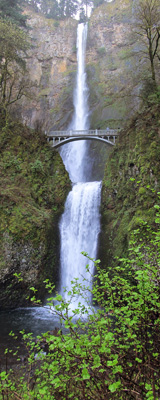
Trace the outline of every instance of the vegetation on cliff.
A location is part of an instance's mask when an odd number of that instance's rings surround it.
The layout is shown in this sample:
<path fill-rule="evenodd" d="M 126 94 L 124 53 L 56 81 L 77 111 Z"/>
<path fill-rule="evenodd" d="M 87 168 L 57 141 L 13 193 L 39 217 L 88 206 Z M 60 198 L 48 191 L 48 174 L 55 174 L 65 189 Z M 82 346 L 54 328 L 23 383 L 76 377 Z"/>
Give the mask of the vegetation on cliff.
<path fill-rule="evenodd" d="M 25 32 L 16 25 L 9 20 L 0 20 L 0 34 L 1 38 L 0 47 L 0 106 L 7 120 L 8 109 L 11 105 L 17 102 L 22 96 L 27 94 L 27 90 L 29 91 L 29 80 L 28 76 L 26 72 L 26 64 L 25 60 L 28 50 L 30 46 L 29 40 Z"/>
<path fill-rule="evenodd" d="M 77 13 L 80 13 L 79 18 L 81 22 L 87 21 L 86 20 L 87 15 L 88 17 L 88 8 L 91 7 L 96 7 L 103 3 L 106 0 L 58 0 L 25 0 L 25 3 L 31 5 L 36 12 L 41 12 L 48 18 L 53 18 L 57 20 L 61 20 L 70 17 L 78 15 Z"/>
<path fill-rule="evenodd" d="M 8 21 L 10 21 L 15 24 L 22 27 L 26 27 L 27 18 L 26 15 L 23 15 L 23 9 L 21 5 L 22 2 L 19 0 L 0 0 L 0 18 L 5 19 Z"/>
<path fill-rule="evenodd" d="M 141 99 L 146 97 L 146 92 L 151 93 L 160 80 L 159 69 L 160 39 L 160 28 L 159 24 L 160 16 L 159 2 L 156 0 L 135 1 L 134 3 L 130 0 L 116 0 L 113 2 L 105 2 L 92 13 L 89 23 L 87 63 L 87 70 L 90 93 L 90 104 L 92 112 L 91 117 L 91 126 L 95 128 L 118 127 L 122 127 L 125 123 L 139 108 Z"/>
<path fill-rule="evenodd" d="M 127 251 L 132 230 L 140 228 L 143 222 L 148 223 L 154 226 L 155 211 L 154 206 L 157 199 L 157 195 L 160 190 L 160 121 L 159 117 L 160 109 L 160 96 L 159 91 L 154 95 L 150 96 L 148 100 L 149 104 L 144 110 L 140 112 L 131 120 L 126 128 L 120 132 L 120 136 L 117 144 L 110 156 L 110 158 L 106 166 L 103 182 L 102 195 L 102 251 L 101 256 L 105 265 L 110 264 L 111 260 L 117 256 L 123 256 Z"/>
<path fill-rule="evenodd" d="M 61 159 L 58 153 L 53 151 L 47 143 L 46 139 L 40 132 L 36 132 L 24 126 L 19 123 L 10 121 L 7 126 L 1 126 L 0 136 L 1 148 L 0 152 L 1 156 L 0 166 L 1 172 L 1 187 L 0 202 L 1 224 L 0 228 L 1 246 L 0 266 L 1 288 L 1 307 L 5 306 L 13 306 L 17 304 L 25 302 L 26 294 L 32 281 L 38 288 L 45 276 L 56 281 L 58 273 L 57 269 L 58 255 L 58 241 L 57 226 L 58 218 L 62 211 L 65 199 L 70 186 L 68 174 L 65 170 Z M 14 272 L 18 273 L 21 272 L 24 279 L 21 289 L 16 287 L 15 281 L 13 277 Z"/>
<path fill-rule="evenodd" d="M 6 121 L 7 119 L 8 109 L 10 105 L 16 103 L 22 96 L 26 95 L 27 91 L 29 87 L 29 78 L 26 73 L 26 63 L 27 51 L 30 47 L 30 43 L 29 38 L 27 33 L 26 24 L 27 19 L 26 15 L 22 14 L 22 9 L 19 4 L 19 0 L 8 1 L 0 0 L 0 35 L 1 39 L 0 46 L 0 101 L 1 115 L 3 109 L 3 118 L 5 115 Z"/>

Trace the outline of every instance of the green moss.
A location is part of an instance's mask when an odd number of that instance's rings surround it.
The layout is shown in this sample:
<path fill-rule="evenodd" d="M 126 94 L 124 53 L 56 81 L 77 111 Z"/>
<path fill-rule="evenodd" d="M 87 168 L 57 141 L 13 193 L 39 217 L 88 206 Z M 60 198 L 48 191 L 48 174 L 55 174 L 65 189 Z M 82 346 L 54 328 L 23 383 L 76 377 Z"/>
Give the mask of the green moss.
<path fill-rule="evenodd" d="M 44 96 L 48 96 L 50 94 L 50 90 L 52 89 L 49 88 L 46 88 L 42 89 L 39 93 L 39 97 Z"/>
<path fill-rule="evenodd" d="M 140 187 L 138 191 L 139 195 L 142 196 L 146 194 L 146 189 L 144 187 Z"/>
<path fill-rule="evenodd" d="M 101 47 L 97 49 L 97 53 L 100 55 L 98 56 L 102 56 L 106 54 L 106 50 L 105 47 Z"/>
<path fill-rule="evenodd" d="M 92 16 L 92 20 L 91 22 L 92 24 L 94 20 L 99 21 L 105 18 L 106 24 L 108 21 L 108 23 L 113 20 L 114 17 L 118 23 L 118 21 L 122 21 L 127 19 L 128 20 L 131 15 L 132 7 L 132 2 L 129 0 L 124 0 L 126 1 L 120 0 L 116 0 L 116 1 L 109 3 L 111 2 L 104 2 L 101 7 L 96 8 Z M 98 11 L 101 10 L 101 12 Z"/>
<path fill-rule="evenodd" d="M 131 57 L 135 56 L 134 52 L 129 48 L 123 48 L 125 49 L 121 49 L 118 54 L 118 55 L 121 60 L 128 59 Z"/>
<path fill-rule="evenodd" d="M 141 226 L 142 221 L 154 226 L 155 212 L 154 204 L 157 202 L 157 194 L 160 190 L 160 165 L 158 161 L 158 155 L 160 152 L 160 146 L 158 126 L 158 114 L 159 106 L 154 106 L 147 109 L 133 119 L 128 127 L 120 132 L 120 137 L 116 147 L 114 147 L 109 160 L 107 164 L 103 181 L 102 194 L 102 230 L 101 241 L 106 244 L 107 249 L 106 253 L 102 251 L 102 260 L 105 266 L 114 261 L 114 256 L 123 257 L 127 252 L 128 245 L 130 238 L 131 232 Z"/>
<path fill-rule="evenodd" d="M 7 262 L 12 263 L 15 258 L 14 268 L 19 268 L 18 253 L 23 253 L 23 248 L 28 248 L 29 260 L 28 272 L 33 268 L 38 268 L 38 276 L 36 271 L 35 273 L 37 277 L 34 283 L 40 290 L 43 278 L 48 277 L 53 281 L 57 273 L 58 256 L 57 253 L 58 244 L 57 235 L 57 229 L 58 219 L 63 210 L 65 200 L 70 186 L 70 182 L 59 154 L 52 149 L 47 142 L 45 137 L 17 123 L 10 123 L 6 135 L 6 140 L 1 147 L 0 154 L 1 183 L 0 204 L 0 217 L 1 221 L 0 230 L 1 243 L 0 252 L 0 270 L 4 269 L 8 267 Z M 24 293 L 27 293 L 29 283 L 25 283 L 28 278 L 24 270 Z M 9 247 L 10 261 L 5 257 Z M 52 243 L 48 239 L 51 233 L 52 239 Z M 48 259 L 48 251 L 53 262 Z M 2 296 L 6 296 L 1 288 Z M 45 263 L 45 267 L 41 268 Z"/>

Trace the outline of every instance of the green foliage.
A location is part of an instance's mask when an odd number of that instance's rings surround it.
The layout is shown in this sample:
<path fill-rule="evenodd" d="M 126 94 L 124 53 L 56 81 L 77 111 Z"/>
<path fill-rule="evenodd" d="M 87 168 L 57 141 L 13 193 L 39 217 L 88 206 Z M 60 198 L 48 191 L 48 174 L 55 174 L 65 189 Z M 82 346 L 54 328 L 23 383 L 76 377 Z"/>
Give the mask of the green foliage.
<path fill-rule="evenodd" d="M 42 220 L 45 224 L 49 222 L 51 209 L 55 209 L 56 213 L 60 212 L 64 199 L 64 187 L 66 183 L 67 173 L 65 175 L 58 153 L 54 154 L 53 150 L 44 142 L 42 138 L 35 133 L 31 133 L 27 128 L 20 127 L 15 123 L 12 128 L 12 134 L 8 129 L 7 136 L 8 141 L 1 151 L 1 160 L 0 164 L 2 177 L 1 184 L 1 210 L 2 232 L 6 229 L 15 236 L 15 238 L 24 239 L 25 236 L 39 240 L 39 231 L 34 238 L 36 228 L 41 226 Z M 43 229 L 41 233 L 43 237 Z"/>
<path fill-rule="evenodd" d="M 93 5 L 93 1 L 91 0 L 81 0 L 80 3 L 80 17 L 79 15 L 80 22 L 86 22 L 86 21 L 88 17 L 88 7 L 92 6 Z"/>
<path fill-rule="evenodd" d="M 58 276 L 57 269 L 57 261 L 56 257 L 59 240 L 57 233 L 57 228 L 59 215 L 62 213 L 64 204 L 70 185 L 68 174 L 65 170 L 60 155 L 51 148 L 42 134 L 32 130 L 16 122 L 9 121 L 7 128 L 5 125 L 5 132 L 3 136 L 4 128 L 0 129 L 0 161 L 1 179 L 0 202 L 0 269 L 4 275 L 7 266 L 12 270 L 12 260 L 18 257 L 16 270 L 17 275 L 21 272 L 20 264 L 22 259 L 26 259 L 26 264 L 27 268 L 22 268 L 22 278 L 25 281 L 17 288 L 17 280 L 12 278 L 12 274 L 0 291 L 0 299 L 1 307 L 17 305 L 17 301 L 26 305 L 26 295 L 28 295 L 31 270 L 38 271 L 35 275 L 33 284 L 39 289 L 38 294 L 42 299 L 44 292 L 40 285 L 44 279 L 49 277 L 51 281 Z M 9 253 L 10 261 L 6 256 L 8 253 L 6 249 L 9 249 Z M 40 268 L 43 264 L 45 258 L 45 268 Z M 24 248 L 27 248 L 27 254 L 24 255 Z"/>
<path fill-rule="evenodd" d="M 61 1 L 55 0 L 26 0 L 28 4 L 29 4 L 38 12 L 40 7 L 41 12 L 48 18 L 52 18 L 58 20 L 59 20 L 70 17 L 76 14 L 79 4 L 77 0 L 59 0 Z"/>
<path fill-rule="evenodd" d="M 139 190 L 139 195 L 143 196 L 144 194 L 145 196 L 146 191 L 147 190 L 143 187 L 140 187 Z"/>
<path fill-rule="evenodd" d="M 24 59 L 30 46 L 29 41 L 25 32 L 9 20 L 4 20 L 0 19 L 0 35 L 1 39 L 0 44 L 0 106 L 6 115 L 7 113 L 7 107 L 12 104 L 19 100 L 22 96 L 27 94 L 27 90 L 29 86 L 29 81 L 25 74 L 25 63 Z M 7 122 L 7 115 L 6 117 L 6 124 Z"/>
<path fill-rule="evenodd" d="M 106 50 L 105 47 L 101 47 L 97 49 L 97 53 L 101 56 L 102 56 L 106 54 Z"/>
<path fill-rule="evenodd" d="M 54 23 L 54 27 L 57 27 L 55 28 L 59 27 L 59 21 L 55 21 Z"/>
<path fill-rule="evenodd" d="M 13 23 L 19 26 L 26 26 L 26 22 L 27 18 L 26 16 L 22 14 L 22 10 L 23 11 L 20 4 L 22 2 L 19 0 L 0 0 L 0 14 L 1 18 L 3 18 L 9 20 Z"/>
<path fill-rule="evenodd" d="M 156 215 L 156 230 L 152 230 L 150 225 L 145 223 L 133 233 L 130 243 L 128 258 L 119 259 L 119 265 L 113 270 L 109 268 L 107 272 L 100 267 L 99 260 L 93 261 L 97 272 L 94 280 L 92 292 L 94 308 L 80 302 L 75 310 L 70 310 L 70 304 L 80 293 L 85 300 L 89 288 L 85 287 L 85 278 L 84 285 L 73 279 L 72 284 L 72 289 L 68 294 L 68 300 L 64 300 L 61 295 L 48 299 L 48 305 L 53 311 L 53 300 L 55 305 L 53 312 L 59 315 L 63 328 L 67 329 L 67 333 L 57 332 L 48 332 L 34 340 L 31 334 L 27 335 L 22 331 L 22 336 L 28 350 L 28 357 L 25 371 L 21 370 L 19 378 L 14 377 L 13 371 L 7 373 L 3 371 L 0 375 L 0 400 L 7 398 L 13 400 L 15 395 L 19 400 L 40 399 L 48 400 L 52 399 L 103 400 L 145 400 L 149 399 L 157 400 L 160 395 L 160 379 L 159 375 L 160 361 L 160 313 L 159 290 L 160 279 L 159 270 L 160 257 L 159 253 L 160 245 L 160 207 L 158 203 L 155 207 Z M 51 294 L 53 288 L 47 280 L 45 284 Z M 46 352 L 41 351 L 45 342 Z M 88 258 L 88 254 L 82 253 Z"/>
<path fill-rule="evenodd" d="M 94 9 L 95 8 L 99 6 L 104 3 L 104 0 L 93 0 Z"/>
<path fill-rule="evenodd" d="M 160 187 L 160 174 L 159 153 L 160 149 L 159 134 L 159 115 L 160 109 L 158 104 L 154 103 L 136 116 L 131 121 L 128 127 L 120 132 L 120 139 L 117 143 L 117 145 L 113 150 L 107 163 L 102 188 L 102 222 L 103 226 L 101 243 L 105 243 L 105 252 L 100 256 L 102 260 L 103 265 L 106 266 L 114 261 L 115 254 L 121 257 L 127 253 L 128 245 L 131 231 L 138 226 L 141 220 L 148 222 L 154 227 L 154 211 L 153 206 L 156 201 L 157 193 Z"/>
<path fill-rule="evenodd" d="M 43 165 L 41 161 L 37 159 L 38 160 L 36 160 L 32 163 L 30 165 L 31 170 L 34 174 L 38 173 L 39 175 L 39 173 L 43 174 L 44 170 Z"/>
<path fill-rule="evenodd" d="M 155 105 L 155 104 L 159 105 L 160 103 L 160 86 L 158 86 L 154 92 L 148 96 L 148 103 L 152 105 L 152 104 Z"/>

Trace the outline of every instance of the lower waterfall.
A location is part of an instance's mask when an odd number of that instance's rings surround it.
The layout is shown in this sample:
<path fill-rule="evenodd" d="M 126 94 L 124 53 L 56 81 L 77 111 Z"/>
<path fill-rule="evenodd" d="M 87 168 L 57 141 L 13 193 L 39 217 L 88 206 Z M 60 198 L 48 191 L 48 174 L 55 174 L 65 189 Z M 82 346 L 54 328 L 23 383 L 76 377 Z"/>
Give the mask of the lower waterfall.
<path fill-rule="evenodd" d="M 72 190 L 69 194 L 65 206 L 65 210 L 62 216 L 60 224 L 61 254 L 61 291 L 65 286 L 69 291 L 71 288 L 71 282 L 75 277 L 78 281 L 82 285 L 85 277 L 85 284 L 91 288 L 92 280 L 92 275 L 94 271 L 94 266 L 93 262 L 89 261 L 89 272 L 86 271 L 86 265 L 88 262 L 86 258 L 80 253 L 83 251 L 88 253 L 90 257 L 95 257 L 97 252 L 98 237 L 100 230 L 100 217 L 99 212 L 101 197 L 101 182 L 89 182 L 85 183 L 78 183 L 74 185 Z M 78 301 L 84 302 L 83 299 L 78 298 Z M 67 294 L 65 294 L 65 298 L 67 298 Z"/>

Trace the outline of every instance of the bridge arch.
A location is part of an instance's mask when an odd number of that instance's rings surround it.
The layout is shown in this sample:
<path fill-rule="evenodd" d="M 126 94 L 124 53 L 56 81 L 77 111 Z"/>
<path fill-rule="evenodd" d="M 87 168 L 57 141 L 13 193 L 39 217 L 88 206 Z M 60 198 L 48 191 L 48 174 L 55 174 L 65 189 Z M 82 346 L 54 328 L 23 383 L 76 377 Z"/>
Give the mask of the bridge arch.
<path fill-rule="evenodd" d="M 95 140 L 100 141 L 106 144 L 113 146 L 115 143 L 113 141 L 106 139 L 98 137 L 86 136 L 81 136 L 77 137 L 63 138 L 60 138 L 60 140 L 54 140 L 53 138 L 48 141 L 51 142 L 52 142 L 52 147 L 56 148 L 60 148 L 59 147 L 70 142 L 82 140 Z"/>

